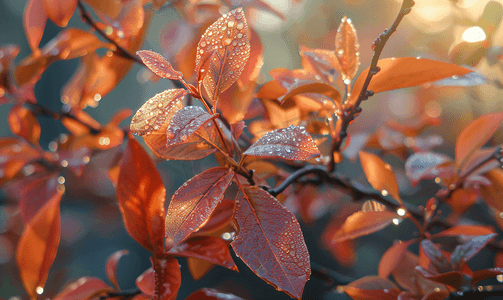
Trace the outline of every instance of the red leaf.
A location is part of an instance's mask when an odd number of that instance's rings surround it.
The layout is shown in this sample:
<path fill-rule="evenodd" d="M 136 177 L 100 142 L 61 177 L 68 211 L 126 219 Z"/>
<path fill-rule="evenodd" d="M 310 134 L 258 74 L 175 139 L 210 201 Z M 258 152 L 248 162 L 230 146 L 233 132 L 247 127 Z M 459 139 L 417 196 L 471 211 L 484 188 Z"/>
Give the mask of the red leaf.
<path fill-rule="evenodd" d="M 13 133 L 24 138 L 30 142 L 30 143 L 38 145 L 39 140 L 41 131 L 40 125 L 35 115 L 28 109 L 20 105 L 12 106 L 8 116 L 8 121 L 9 127 Z"/>
<path fill-rule="evenodd" d="M 417 294 L 419 294 L 418 286 L 416 280 L 416 273 L 415 268 L 418 263 L 418 256 L 414 254 L 407 250 L 406 250 L 401 259 L 399 263 L 392 272 L 393 277 L 395 280 L 401 287 Z"/>
<path fill-rule="evenodd" d="M 171 248 L 184 240 L 193 232 L 200 228 L 209 217 L 223 197 L 225 192 L 230 185 L 234 174 L 234 170 L 218 167 L 206 170 L 190 179 L 175 192 L 170 202 L 166 216 L 165 228 L 166 236 L 166 247 L 168 251 Z"/>
<path fill-rule="evenodd" d="M 136 285 L 143 293 L 152 297 L 156 300 L 162 300 L 175 299 L 181 284 L 181 275 L 179 263 L 174 257 L 167 257 L 169 258 L 151 259 L 153 267 L 148 269 L 136 279 Z"/>
<path fill-rule="evenodd" d="M 470 176 L 474 175 L 483 174 L 491 170 L 500 166 L 502 164 L 498 160 L 494 159 L 488 159 L 495 154 L 497 147 L 490 147 L 488 148 L 483 148 L 475 150 L 466 160 L 463 166 L 459 171 L 459 176 L 462 177 L 466 175 L 470 172 Z M 486 161 L 485 164 L 481 162 Z M 475 166 L 478 166 L 475 170 Z"/>
<path fill-rule="evenodd" d="M 59 192 L 49 200 L 28 223 L 22 235 L 19 240 L 16 253 L 16 259 L 20 272 L 22 282 L 29 296 L 34 300 L 38 294 L 43 293 L 43 289 L 47 279 L 48 274 L 56 255 L 60 240 L 61 228 L 60 203 L 63 192 Z"/>
<path fill-rule="evenodd" d="M 191 257 L 202 259 L 207 261 L 227 268 L 231 270 L 238 271 L 237 267 L 232 259 L 230 252 L 226 243 L 222 239 L 215 237 L 205 236 L 203 237 L 196 237 L 192 238 L 187 241 L 172 248 L 168 253 L 176 256 Z"/>
<path fill-rule="evenodd" d="M 118 263 L 121 257 L 130 253 L 129 252 L 128 250 L 120 250 L 115 252 L 111 255 L 109 257 L 107 260 L 105 269 L 108 280 L 112 283 L 117 290 L 120 291 L 120 287 L 118 283 L 117 276 L 117 271 Z"/>
<path fill-rule="evenodd" d="M 372 211 L 366 212 L 360 211 L 355 213 L 348 217 L 340 229 L 336 232 L 332 238 L 332 242 L 341 242 L 347 240 L 352 239 L 372 233 L 380 230 L 384 228 L 390 224 L 394 218 L 399 217 L 396 213 L 388 211 Z"/>
<path fill-rule="evenodd" d="M 496 277 L 496 276 L 503 275 L 503 268 L 493 268 L 489 269 L 486 269 L 482 270 L 474 271 L 472 277 L 472 286 L 483 280 L 484 280 Z"/>
<path fill-rule="evenodd" d="M 420 258 L 419 265 L 426 270 L 430 270 L 431 269 L 430 265 L 434 266 L 438 272 L 443 272 L 451 270 L 449 263 L 447 259 L 443 254 L 439 247 L 430 240 L 425 239 L 420 242 L 420 246 L 421 244 L 420 251 Z"/>
<path fill-rule="evenodd" d="M 66 27 L 76 8 L 78 0 L 68 0 L 64 1 L 56 0 L 44 0 L 44 9 L 47 14 L 48 18 L 57 25 L 61 27 Z"/>
<path fill-rule="evenodd" d="M 449 298 L 450 292 L 446 290 L 442 291 L 436 291 L 434 290 L 429 292 L 420 300 L 443 300 L 447 299 L 448 296 Z"/>
<path fill-rule="evenodd" d="M 389 194 L 401 204 L 402 202 L 400 197 L 397 183 L 394 174 L 390 165 L 385 163 L 377 156 L 373 154 L 361 151 L 359 154 L 362 167 L 367 179 L 374 189 L 378 190 L 380 192 L 385 196 Z"/>
<path fill-rule="evenodd" d="M 89 299 L 93 296 L 98 296 L 109 292 L 113 292 L 115 291 L 100 279 L 93 277 L 83 277 L 70 284 L 63 290 L 54 297 L 54 300 L 84 300 Z"/>
<path fill-rule="evenodd" d="M 461 272 L 457 271 L 452 271 L 436 275 L 430 273 L 424 269 L 420 266 L 417 266 L 416 269 L 420 275 L 432 281 L 440 283 L 451 286 L 452 287 L 457 290 L 464 284 L 464 276 Z M 468 277 L 467 280 L 469 280 Z"/>
<path fill-rule="evenodd" d="M 207 126 L 214 126 L 211 122 L 207 123 L 211 119 L 215 119 L 218 115 L 211 115 L 205 111 L 203 108 L 195 106 L 186 106 L 175 114 L 171 121 L 167 130 L 167 139 L 168 137 L 167 145 L 170 146 L 172 145 L 186 142 L 200 127 L 206 123 L 206 127 Z"/>
<path fill-rule="evenodd" d="M 459 214 L 461 214 L 471 207 L 471 206 L 475 204 L 478 198 L 478 193 L 471 190 L 465 189 L 469 187 L 468 183 L 466 179 L 464 189 L 458 189 L 453 191 L 451 197 L 446 201 L 452 209 L 454 211 Z M 486 177 L 481 177 L 484 179 Z M 472 178 L 474 177 L 469 177 Z"/>
<path fill-rule="evenodd" d="M 212 214 L 202 226 L 193 234 L 202 235 L 206 235 L 207 233 L 214 232 L 224 227 L 230 223 L 232 219 L 235 204 L 235 200 L 227 199 L 223 199 L 216 207 Z M 254 177 L 256 174 L 254 172 Z"/>
<path fill-rule="evenodd" d="M 431 237 L 434 238 L 452 236 L 458 236 L 462 235 L 467 236 L 475 236 L 486 235 L 494 233 L 494 229 L 490 226 L 474 225 L 457 225 L 445 230 L 438 233 Z"/>
<path fill-rule="evenodd" d="M 456 168 L 458 170 L 466 164 L 466 160 L 473 152 L 487 143 L 499 127 L 503 119 L 503 112 L 499 113 L 494 113 L 483 115 L 472 122 L 460 133 L 457 139 L 455 148 Z"/>
<path fill-rule="evenodd" d="M 350 19 L 344 16 L 337 30 L 335 42 L 335 46 L 336 50 L 335 53 L 339 61 L 341 69 L 341 74 L 345 84 L 349 84 L 357 72 L 360 64 L 359 59 L 359 46 L 356 31 Z"/>
<path fill-rule="evenodd" d="M 224 15 L 209 27 L 201 38 L 197 46 L 196 67 L 197 80 L 199 84 L 203 84 L 205 89 L 213 103 L 215 108 L 219 94 L 229 88 L 238 78 L 244 69 L 250 54 L 250 45 L 248 31 L 248 26 L 242 8 L 237 8 Z"/>
<path fill-rule="evenodd" d="M 154 293 L 155 279 L 155 275 L 152 267 L 142 273 L 141 275 L 137 277 L 136 281 L 136 285 L 140 290 L 143 293 L 150 296 L 153 296 L 155 292 Z"/>
<path fill-rule="evenodd" d="M 357 300 L 396 300 L 401 291 L 400 289 L 389 280 L 380 278 L 376 276 L 366 276 L 355 281 L 343 287 L 344 288 L 344 292 L 348 294 L 352 299 Z"/>
<path fill-rule="evenodd" d="M 214 268 L 215 264 L 205 260 L 193 257 L 188 257 L 186 258 L 189 271 L 189 272 L 194 280 L 199 280 L 202 278 L 210 271 Z"/>
<path fill-rule="evenodd" d="M 461 245 L 458 245 L 452 253 L 451 256 L 451 264 L 455 269 L 459 263 L 468 261 L 489 243 L 489 241 L 493 239 L 497 234 L 493 233 L 487 235 L 475 237 Z"/>
<path fill-rule="evenodd" d="M 388 278 L 389 276 L 395 268 L 401 261 L 409 245 L 412 244 L 412 241 L 403 242 L 399 241 L 389 248 L 388 249 L 381 258 L 378 271 L 379 277 L 384 278 Z"/>
<path fill-rule="evenodd" d="M 416 186 L 420 181 L 433 178 L 440 177 L 440 178 L 449 176 L 446 171 L 452 169 L 447 167 L 443 168 L 440 166 L 453 161 L 446 155 L 430 152 L 420 152 L 414 154 L 408 158 L 405 164 L 405 171 L 407 176 L 411 182 L 412 186 Z M 454 175 L 453 168 L 450 175 Z"/>
<path fill-rule="evenodd" d="M 9 180 L 13 177 L 30 161 L 34 161 L 43 155 L 37 150 L 29 145 L 25 140 L 21 138 L 4 137 L 0 139 L 0 156 L 7 158 L 7 160 L 0 162 L 0 171 L 3 175 L 0 179 L 0 185 Z"/>
<path fill-rule="evenodd" d="M 215 289 L 207 288 L 202 288 L 190 294 L 185 300 L 198 300 L 202 299 L 209 300 L 244 300 L 244 299 L 234 295 L 230 293 L 222 292 Z"/>
<path fill-rule="evenodd" d="M 463 75 L 471 72 L 471 70 L 452 64 L 432 60 L 424 58 L 405 57 L 401 58 L 388 58 L 379 60 L 378 65 L 381 70 L 373 77 L 367 89 L 376 93 L 396 89 L 415 86 L 435 81 L 456 75 Z M 363 86 L 365 80 L 369 71 L 369 66 L 358 77 L 354 84 L 352 93 L 347 102 L 354 104 Z"/>
<path fill-rule="evenodd" d="M 328 97 L 332 99 L 338 108 L 342 108 L 342 100 L 340 94 L 338 90 L 332 86 L 326 83 L 318 82 L 314 82 L 312 83 L 308 83 L 296 86 L 294 88 L 288 89 L 287 93 L 278 98 L 278 100 L 282 105 L 287 100 L 291 98 L 300 94 L 304 94 L 313 93 L 323 95 Z"/>
<path fill-rule="evenodd" d="M 180 80 L 184 79 L 182 73 L 175 71 L 171 65 L 162 55 L 152 51 L 146 50 L 138 51 L 135 53 L 139 55 L 142 60 L 149 69 L 157 75 L 161 77 L 170 79 L 175 80 Z"/>
<path fill-rule="evenodd" d="M 47 21 L 47 17 L 44 9 L 44 5 L 43 0 L 29 0 L 26 5 L 23 15 L 23 26 L 31 49 L 34 54 L 37 55 L 40 53 L 38 46 L 42 38 L 45 27 Z"/>
<path fill-rule="evenodd" d="M 289 160 L 308 160 L 317 156 L 321 154 L 320 153 L 316 145 L 309 134 L 301 127 L 291 125 L 287 128 L 279 129 L 268 132 L 262 137 L 248 148 L 244 153 L 245 155 L 254 156 L 258 156 L 270 158 L 281 158 Z"/>
<path fill-rule="evenodd" d="M 146 152 L 138 142 L 130 134 L 128 144 L 123 156 L 117 186 L 117 197 L 127 231 L 137 242 L 147 249 L 153 252 L 162 252 L 163 248 L 164 232 L 164 204 L 166 191 L 158 172 L 154 164 Z"/>
<path fill-rule="evenodd" d="M 235 252 L 247 265 L 258 276 L 279 290 L 283 291 L 292 297 L 299 299 L 301 298 L 304 286 L 310 275 L 310 265 L 309 256 L 299 224 L 292 213 L 283 206 L 271 195 L 259 187 L 250 186 L 243 189 L 244 194 L 239 195 L 235 214 L 236 224 L 239 228 L 238 234 L 231 244 Z"/>

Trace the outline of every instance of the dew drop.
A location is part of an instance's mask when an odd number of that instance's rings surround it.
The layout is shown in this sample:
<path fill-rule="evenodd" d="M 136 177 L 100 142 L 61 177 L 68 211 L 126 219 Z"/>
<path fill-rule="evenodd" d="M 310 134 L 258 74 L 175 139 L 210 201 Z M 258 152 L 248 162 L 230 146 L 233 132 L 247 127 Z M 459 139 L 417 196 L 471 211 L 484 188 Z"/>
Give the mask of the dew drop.
<path fill-rule="evenodd" d="M 186 135 L 183 135 L 179 138 L 183 141 L 186 141 L 187 140 L 187 136 Z"/>
<path fill-rule="evenodd" d="M 244 25 L 245 24 L 241 22 L 237 24 L 236 28 L 239 30 L 243 29 Z"/>
<path fill-rule="evenodd" d="M 200 45 L 201 47 L 205 47 L 206 46 L 206 42 L 204 41 L 202 41 Z"/>
<path fill-rule="evenodd" d="M 227 38 L 223 41 L 223 45 L 226 46 L 231 44 L 232 40 L 231 38 Z"/>
<path fill-rule="evenodd" d="M 230 29 L 231 28 L 234 26 L 235 22 L 232 20 L 228 22 L 227 25 Z"/>

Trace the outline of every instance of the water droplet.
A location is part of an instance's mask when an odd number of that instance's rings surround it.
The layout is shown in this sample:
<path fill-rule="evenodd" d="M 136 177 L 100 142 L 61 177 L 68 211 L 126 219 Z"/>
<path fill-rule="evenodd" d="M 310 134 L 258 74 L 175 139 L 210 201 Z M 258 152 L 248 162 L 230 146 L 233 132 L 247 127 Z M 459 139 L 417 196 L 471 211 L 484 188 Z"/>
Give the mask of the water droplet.
<path fill-rule="evenodd" d="M 230 29 L 231 28 L 234 26 L 235 22 L 232 20 L 228 22 L 227 25 Z"/>
<path fill-rule="evenodd" d="M 245 24 L 241 22 L 237 24 L 236 28 L 239 30 L 243 29 L 244 25 Z"/>

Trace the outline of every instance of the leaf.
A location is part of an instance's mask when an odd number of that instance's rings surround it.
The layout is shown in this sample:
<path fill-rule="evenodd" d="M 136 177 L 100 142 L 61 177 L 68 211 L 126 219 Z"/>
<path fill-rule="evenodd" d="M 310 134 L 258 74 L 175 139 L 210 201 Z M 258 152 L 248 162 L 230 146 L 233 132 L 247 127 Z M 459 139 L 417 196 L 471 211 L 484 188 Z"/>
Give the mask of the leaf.
<path fill-rule="evenodd" d="M 212 263 L 208 261 L 194 257 L 188 257 L 186 258 L 189 271 L 193 279 L 197 281 L 204 277 L 204 276 L 216 266 Z"/>
<path fill-rule="evenodd" d="M 378 273 L 380 278 L 388 278 L 397 265 L 401 262 L 403 256 L 407 250 L 407 247 L 413 243 L 410 241 L 405 242 L 399 241 L 389 248 L 380 259 Z"/>
<path fill-rule="evenodd" d="M 117 276 L 117 271 L 118 263 L 122 256 L 129 254 L 129 250 L 120 250 L 115 252 L 111 255 L 107 259 L 105 268 L 107 277 L 108 279 L 114 286 L 118 291 L 120 291 L 120 287 L 118 283 Z"/>
<path fill-rule="evenodd" d="M 208 288 L 202 288 L 190 294 L 185 300 L 197 300 L 201 299 L 210 300 L 244 300 L 244 299 L 234 295 L 230 293 L 218 291 L 219 290 Z"/>
<path fill-rule="evenodd" d="M 481 148 L 474 151 L 466 160 L 463 166 L 459 171 L 459 176 L 461 177 L 467 175 L 470 171 L 470 177 L 479 174 L 483 174 L 491 170 L 500 166 L 502 164 L 496 159 L 490 159 L 495 153 L 498 147 L 491 147 L 487 148 Z M 487 161 L 484 163 L 482 162 Z M 479 166 L 476 168 L 474 167 Z"/>
<path fill-rule="evenodd" d="M 23 14 L 23 25 L 29 45 L 32 51 L 35 55 L 39 55 L 40 51 L 38 47 L 43 35 L 43 34 L 47 20 L 47 16 L 44 9 L 44 5 L 43 0 L 29 0 L 26 5 Z"/>
<path fill-rule="evenodd" d="M 172 248 L 168 253 L 176 256 L 191 257 L 202 259 L 207 261 L 227 268 L 234 271 L 239 271 L 232 258 L 230 252 L 226 243 L 221 238 L 206 236 L 202 237 L 195 237 L 188 240 L 187 241 Z"/>
<path fill-rule="evenodd" d="M 469 260 L 489 243 L 489 241 L 493 239 L 497 234 L 493 233 L 487 235 L 475 237 L 461 245 L 458 245 L 451 254 L 450 261 L 451 264 L 455 269 L 460 263 L 469 261 Z"/>
<path fill-rule="evenodd" d="M 376 276 L 365 276 L 347 285 L 343 286 L 343 291 L 350 296 L 353 300 L 396 300 L 401 291 L 399 288 L 390 281 L 386 279 L 380 278 Z"/>
<path fill-rule="evenodd" d="M 371 81 L 367 89 L 376 93 L 396 89 L 415 86 L 435 81 L 456 75 L 457 76 L 463 75 L 471 72 L 471 70 L 452 64 L 432 60 L 424 58 L 405 57 L 401 58 L 388 58 L 379 60 L 377 66 L 381 69 L 377 74 L 373 76 Z M 354 84 L 352 94 L 348 99 L 348 103 L 355 103 L 362 88 L 369 71 L 369 66 L 358 77 Z"/>
<path fill-rule="evenodd" d="M 445 169 L 440 166 L 453 161 L 447 156 L 442 154 L 431 152 L 420 152 L 414 154 L 408 158 L 405 164 L 405 171 L 407 176 L 411 182 L 412 186 L 416 186 L 419 182 L 423 180 L 430 179 L 438 177 L 442 178 L 448 176 L 442 176 L 446 174 Z"/>
<path fill-rule="evenodd" d="M 429 291 L 421 300 L 444 300 L 448 298 L 450 294 L 451 293 L 447 290 L 440 291 L 432 290 L 433 291 Z"/>
<path fill-rule="evenodd" d="M 9 127 L 13 133 L 24 138 L 33 144 L 38 145 L 41 131 L 40 125 L 35 115 L 30 110 L 25 107 L 18 105 L 12 107 L 10 111 L 9 110 L 8 121 Z"/>
<path fill-rule="evenodd" d="M 500 275 L 503 275 L 503 268 L 489 268 L 491 269 L 486 269 L 474 271 L 472 277 L 472 285 L 476 285 L 480 281 L 496 277 Z"/>
<path fill-rule="evenodd" d="M 64 1 L 54 0 L 43 0 L 44 10 L 50 20 L 60 27 L 66 27 L 76 8 L 78 0 L 68 0 Z"/>
<path fill-rule="evenodd" d="M 444 237 L 451 236 L 475 236 L 486 235 L 494 233 L 494 229 L 490 226 L 474 225 L 457 225 L 450 228 L 440 232 L 432 236 L 432 238 Z"/>
<path fill-rule="evenodd" d="M 456 169 L 457 171 L 466 163 L 466 159 L 476 150 L 486 144 L 499 127 L 503 119 L 503 112 L 499 113 L 494 113 L 483 115 L 472 122 L 460 133 L 456 141 L 455 151 Z"/>
<path fill-rule="evenodd" d="M 209 27 L 201 38 L 197 46 L 196 67 L 197 80 L 200 85 L 202 83 L 208 95 L 213 102 L 215 108 L 219 94 L 229 88 L 238 78 L 244 69 L 250 54 L 250 45 L 248 31 L 248 26 L 242 8 L 237 8 L 224 15 Z"/>
<path fill-rule="evenodd" d="M 210 122 L 207 122 L 211 119 L 215 119 L 219 115 L 210 115 L 209 113 L 205 112 L 203 108 L 196 106 L 186 106 L 175 114 L 171 121 L 167 130 L 167 139 L 168 137 L 167 145 L 170 146 L 172 145 L 186 142 L 202 125 L 207 124 L 211 124 L 206 126 L 212 126 L 214 125 Z"/>
<path fill-rule="evenodd" d="M 355 213 L 348 217 L 340 229 L 336 232 L 332 238 L 332 242 L 341 242 L 347 240 L 352 239 L 372 233 L 380 230 L 384 228 L 390 224 L 394 218 L 399 217 L 396 213 L 388 211 L 374 211 L 364 212 L 360 211 Z"/>
<path fill-rule="evenodd" d="M 152 51 L 146 50 L 138 51 L 136 53 L 142 60 L 147 67 L 153 72 L 160 77 L 169 79 L 174 80 L 183 80 L 183 76 L 181 72 L 175 71 L 171 65 L 162 55 Z"/>
<path fill-rule="evenodd" d="M 168 210 L 166 214 L 165 228 L 166 238 L 166 245 L 167 251 L 187 238 L 193 232 L 200 228 L 209 217 L 223 197 L 225 192 L 230 185 L 234 174 L 234 170 L 217 167 L 206 170 L 190 179 L 175 192 L 169 204 Z"/>
<path fill-rule="evenodd" d="M 337 57 L 335 51 L 322 49 L 310 49 L 301 45 L 299 53 L 302 59 L 302 64 L 303 68 L 313 74 L 320 76 L 321 80 L 326 82 L 333 83 L 336 81 L 337 76 L 341 71 L 341 67 Z"/>
<path fill-rule="evenodd" d="M 420 258 L 419 265 L 425 269 L 430 271 L 430 265 L 434 266 L 439 273 L 450 270 L 449 263 L 447 259 L 443 254 L 439 247 L 432 242 L 432 241 L 428 239 L 423 239 L 420 244 Z M 424 259 L 423 257 L 421 254 L 424 254 Z"/>
<path fill-rule="evenodd" d="M 228 225 L 233 218 L 233 214 L 235 203 L 235 201 L 230 199 L 223 199 L 216 207 L 211 215 L 202 226 L 198 230 L 195 234 L 200 235 L 205 235 L 209 233 L 214 232 Z M 254 177 L 256 174 L 254 172 Z"/>
<path fill-rule="evenodd" d="M 41 294 L 47 279 L 49 271 L 55 259 L 60 240 L 61 228 L 60 203 L 63 192 L 60 191 L 46 203 L 29 222 L 19 240 L 16 252 L 16 260 L 20 273 L 22 282 L 28 294 L 32 299 L 36 299 L 38 294 Z"/>
<path fill-rule="evenodd" d="M 131 236 L 145 248 L 155 253 L 163 251 L 164 231 L 164 204 L 166 191 L 164 187 L 160 176 L 154 164 L 146 152 L 138 142 L 129 134 L 129 141 L 125 152 L 124 153 L 117 184 L 117 198 L 126 229 Z"/>
<path fill-rule="evenodd" d="M 400 197 L 397 183 L 394 174 L 390 165 L 385 163 L 377 156 L 373 154 L 361 151 L 360 150 L 359 155 L 362 167 L 367 179 L 374 189 L 380 192 L 385 196 L 388 194 L 391 196 L 401 204 L 403 203 Z"/>
<path fill-rule="evenodd" d="M 34 148 L 29 145 L 24 139 L 20 138 L 6 137 L 2 137 L 0 140 L 0 156 L 7 158 L 5 161 L 0 161 L 0 171 L 3 175 L 0 179 L 0 185 L 1 185 L 12 178 L 30 161 L 34 161 L 42 156 L 41 152 Z"/>
<path fill-rule="evenodd" d="M 70 284 L 64 289 L 54 297 L 54 300 L 83 300 L 88 299 L 92 296 L 96 296 L 108 293 L 114 292 L 114 290 L 105 283 L 101 279 L 93 277 L 82 277 L 74 282 Z"/>
<path fill-rule="evenodd" d="M 491 182 L 490 186 L 481 185 L 480 191 L 482 198 L 487 205 L 500 211 L 503 211 L 503 201 L 501 201 L 501 191 L 503 188 L 503 170 L 498 168 L 491 170 L 483 175 Z"/>
<path fill-rule="evenodd" d="M 309 256 L 299 224 L 294 215 L 272 196 L 261 188 L 253 186 L 249 186 L 242 189 L 245 194 L 239 193 L 235 214 L 235 218 L 238 229 L 238 234 L 231 245 L 235 252 L 255 274 L 273 286 L 278 290 L 283 291 L 292 297 L 300 299 L 306 282 L 311 272 Z"/>
<path fill-rule="evenodd" d="M 420 293 L 416 281 L 416 274 L 415 267 L 418 263 L 418 256 L 414 254 L 407 250 L 406 250 L 401 259 L 399 263 L 392 272 L 393 277 L 396 282 L 403 288 L 412 292 L 418 294 Z"/>
<path fill-rule="evenodd" d="M 463 285 L 464 277 L 463 273 L 462 273 L 458 271 L 452 271 L 440 274 L 432 274 L 427 271 L 420 266 L 416 266 L 416 270 L 418 271 L 418 274 L 432 281 L 440 283 L 451 286 L 452 287 L 457 290 Z"/>
<path fill-rule="evenodd" d="M 320 153 L 316 145 L 309 134 L 305 131 L 304 127 L 300 127 L 291 125 L 288 128 L 278 129 L 268 132 L 262 137 L 248 148 L 243 154 L 250 156 L 257 156 L 271 158 L 281 158 L 289 160 L 308 160 L 317 156 L 321 154 Z"/>
<path fill-rule="evenodd" d="M 357 72 L 360 64 L 359 59 L 359 46 L 355 28 L 354 27 L 351 20 L 344 16 L 337 30 L 335 41 L 335 52 L 339 62 L 341 70 L 342 79 L 345 84 L 349 84 Z"/>
<path fill-rule="evenodd" d="M 176 296 L 181 285 L 181 275 L 179 263 L 176 259 L 170 256 L 171 257 L 155 259 L 157 258 L 151 258 L 151 260 L 153 267 L 148 269 L 136 279 L 136 286 L 145 294 L 151 296 L 155 300 L 163 300 L 176 299 Z"/>
<path fill-rule="evenodd" d="M 340 95 L 337 89 L 327 83 L 315 82 L 313 83 L 308 83 L 303 85 L 297 86 L 293 89 L 289 89 L 286 94 L 278 98 L 278 100 L 282 104 L 287 100 L 291 98 L 300 94 L 310 93 L 314 93 L 323 95 L 331 98 L 339 109 L 342 108 L 342 100 Z"/>

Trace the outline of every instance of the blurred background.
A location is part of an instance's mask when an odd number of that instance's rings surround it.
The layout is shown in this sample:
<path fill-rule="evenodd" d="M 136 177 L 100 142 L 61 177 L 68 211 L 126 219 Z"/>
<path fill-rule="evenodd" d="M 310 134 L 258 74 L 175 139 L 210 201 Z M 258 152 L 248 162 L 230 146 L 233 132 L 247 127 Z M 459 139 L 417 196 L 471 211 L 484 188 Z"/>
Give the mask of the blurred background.
<path fill-rule="evenodd" d="M 477 71 L 481 75 L 475 80 L 457 81 L 441 87 L 434 85 L 380 93 L 362 104 L 363 112 L 350 127 L 350 134 L 373 133 L 390 119 L 405 124 L 422 110 L 431 117 L 439 117 L 441 126 L 431 126 L 425 133 L 439 135 L 443 141 L 434 150 L 453 157 L 453 146 L 460 131 L 476 117 L 488 112 L 503 110 L 501 96 L 503 31 L 499 25 L 501 18 L 501 1 L 469 0 L 417 0 L 411 14 L 407 15 L 384 49 L 381 57 L 422 57 L 465 65 Z M 130 254 L 121 259 L 118 269 L 119 282 L 124 290 L 135 289 L 134 279 L 150 266 L 149 253 L 138 245 L 125 231 L 115 197 L 115 190 L 101 164 L 115 155 L 112 149 L 92 157 L 81 178 L 75 178 L 69 171 L 66 175 L 66 193 L 62 202 L 62 240 L 46 286 L 47 296 L 53 295 L 67 283 L 84 276 L 93 276 L 105 279 L 105 263 L 108 256 L 117 250 L 128 249 Z M 259 34 L 265 50 L 259 85 L 272 79 L 267 73 L 274 68 L 301 69 L 299 50 L 300 44 L 312 48 L 333 49 L 336 30 L 344 16 L 350 17 L 356 29 L 360 45 L 360 72 L 368 66 L 372 57 L 371 44 L 377 36 L 392 24 L 402 2 L 396 0 L 373 1 L 369 0 L 305 0 L 299 3 L 292 3 L 288 0 L 268 0 L 269 3 L 287 16 L 286 22 L 271 13 L 257 11 L 250 22 Z M 325 207 L 316 223 L 302 226 L 312 261 L 350 277 L 359 278 L 368 275 L 376 275 L 380 257 L 395 239 L 412 239 L 413 226 L 406 222 L 361 239 L 358 244 L 357 259 L 353 266 L 343 267 L 320 243 L 320 235 L 331 216 L 331 211 Z M 290 299 L 259 279 L 237 259 L 239 274 L 217 266 L 200 281 L 194 281 L 188 273 L 185 259 L 179 259 L 182 269 L 182 286 L 177 299 L 182 299 L 197 288 L 210 287 L 231 292 L 246 299 Z M 136 65 L 114 90 L 100 100 L 98 107 L 88 107 L 85 111 L 101 123 L 106 123 L 112 114 L 123 107 L 131 108 L 134 112 L 149 98 L 173 85 L 165 79 L 155 83 L 144 79 L 144 69 Z M 3 233 L 16 228 L 21 234 L 22 224 L 9 224 L 5 221 L 17 212 L 3 205 L 7 195 L 1 193 L 0 208 L 0 297 L 12 300 L 27 299 L 15 262 L 15 245 L 12 238 Z M 45 72 L 35 89 L 37 101 L 56 111 L 61 111 L 61 89 L 77 68 L 79 60 L 57 61 Z M 23 30 L 22 19 L 25 1 L 0 0 L 0 45 L 16 44 L 21 47 L 16 63 L 31 53 Z M 173 193 L 182 183 L 214 163 L 212 158 L 193 162 L 161 162 L 158 166 L 169 194 Z M 165 8 L 156 13 L 143 48 L 162 53 L 176 51 L 165 37 L 170 31 L 170 24 L 181 18 L 173 9 Z M 405 200 L 422 205 L 436 190 L 436 186 L 427 182 L 413 189 L 404 174 L 402 159 L 385 151 L 385 160 L 393 166 Z M 304 299 L 347 299 L 345 295 L 332 291 L 335 287 L 332 283 L 314 278 L 306 284 Z M 39 117 L 42 128 L 40 144 L 44 147 L 67 131 L 61 124 L 51 119 Z M 358 162 L 346 159 L 338 170 L 348 176 L 365 181 Z M 12 104 L 0 105 L 0 136 L 11 136 L 6 120 Z M 46 43 L 63 29 L 48 21 L 41 45 Z M 492 257 L 485 250 L 474 260 L 479 267 L 492 267 Z M 88 28 L 75 13 L 68 27 Z M 469 214 L 475 218 L 486 210 L 476 205 Z M 498 131 L 492 143 L 502 144 L 503 133 Z M 128 126 L 131 119 L 127 118 L 121 126 Z M 327 197 L 334 197 L 333 193 L 326 191 Z"/>

